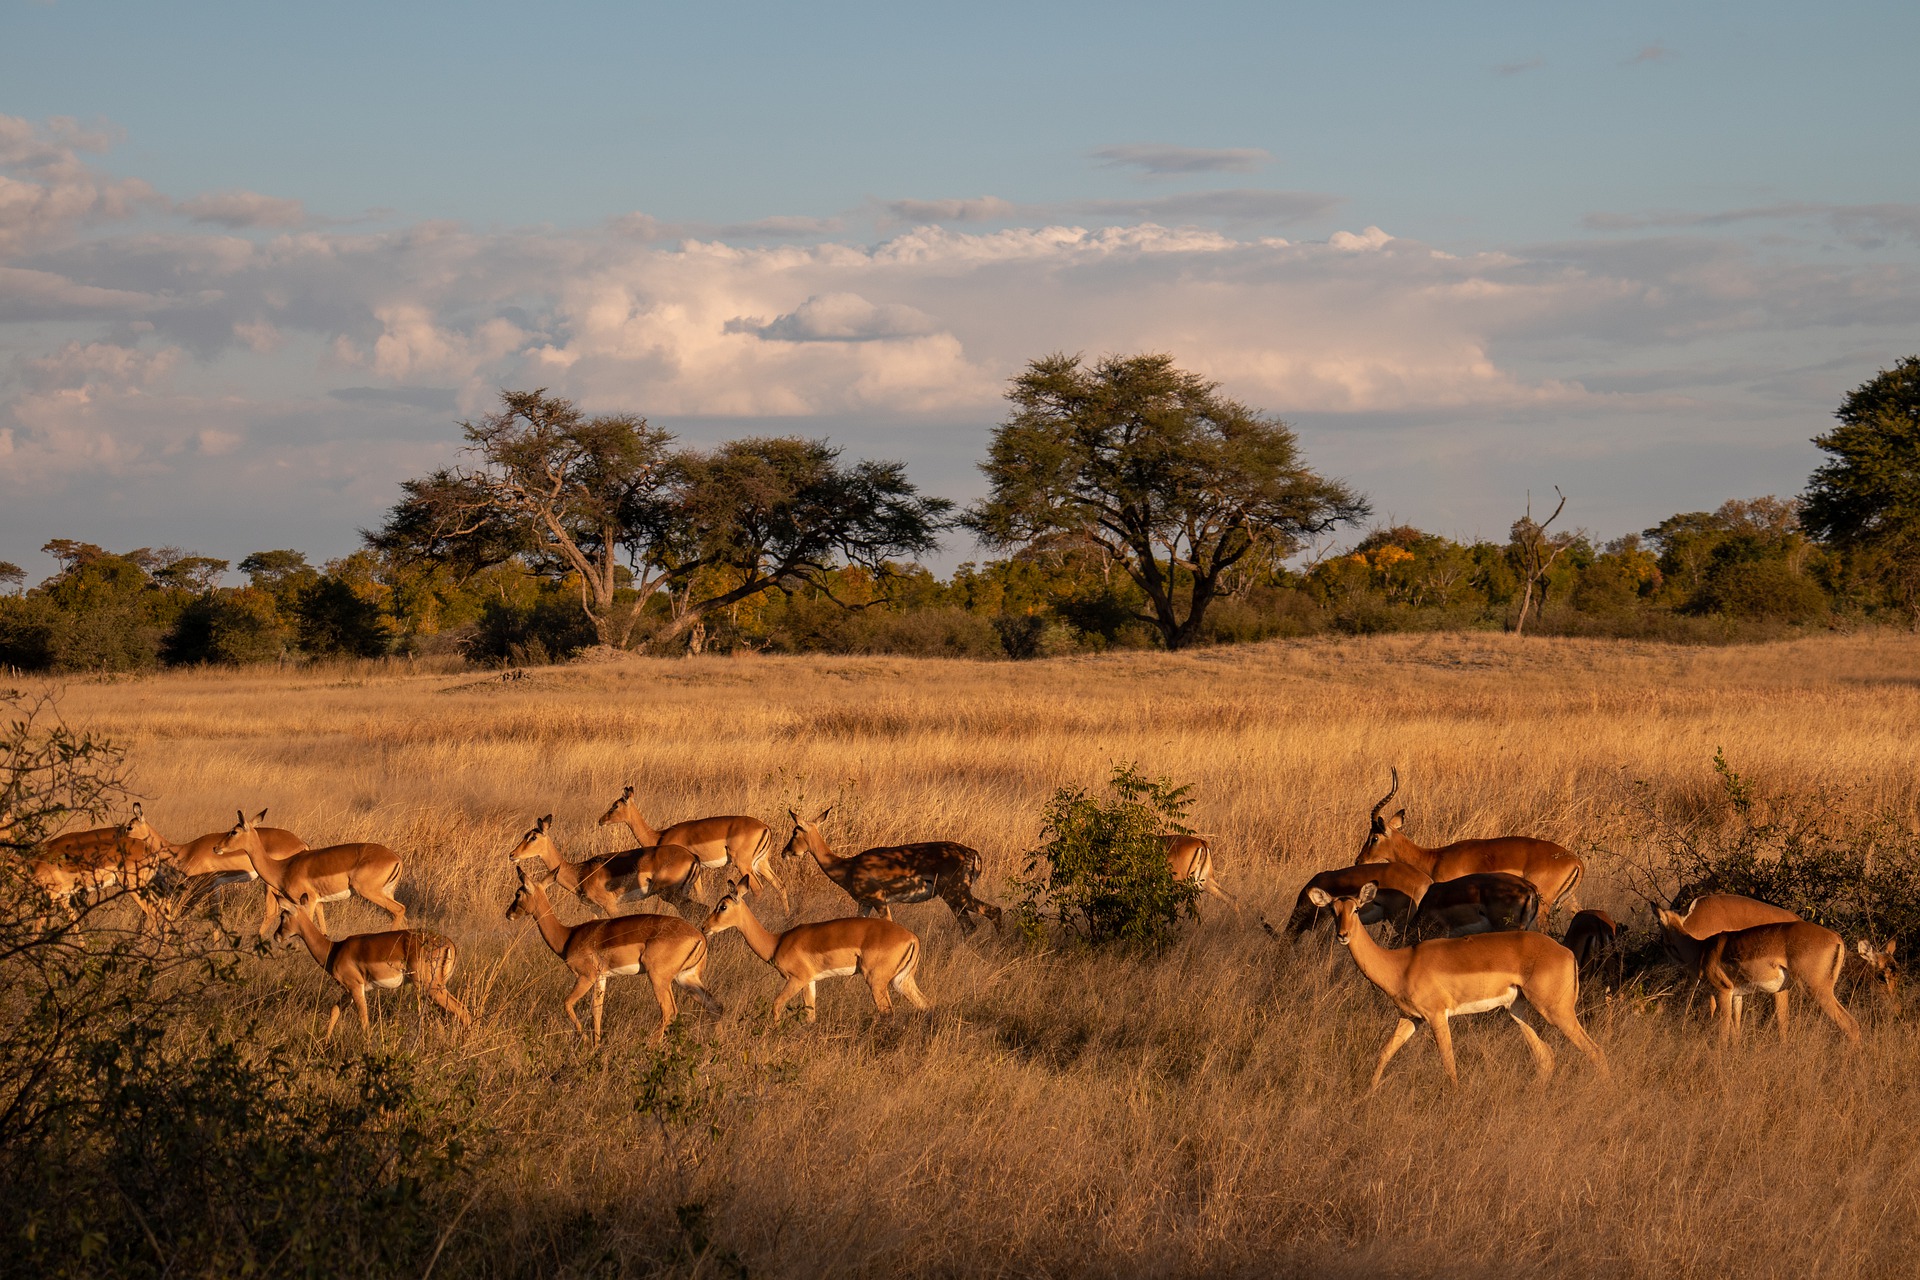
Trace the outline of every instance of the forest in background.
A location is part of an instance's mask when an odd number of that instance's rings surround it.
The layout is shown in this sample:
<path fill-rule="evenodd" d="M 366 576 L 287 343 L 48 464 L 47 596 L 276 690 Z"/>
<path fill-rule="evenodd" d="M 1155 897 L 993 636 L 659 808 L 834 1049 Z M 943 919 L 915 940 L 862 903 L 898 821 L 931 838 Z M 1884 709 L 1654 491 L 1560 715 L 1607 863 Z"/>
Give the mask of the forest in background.
<path fill-rule="evenodd" d="M 986 464 L 991 496 L 956 516 L 951 502 L 918 494 L 898 463 L 845 463 L 826 441 L 748 438 L 705 452 L 673 449 L 671 437 L 630 414 L 589 418 L 544 391 L 503 393 L 501 412 L 464 424 L 471 463 L 409 481 L 388 519 L 356 553 L 315 566 L 298 549 L 266 549 L 232 563 L 172 547 L 117 551 L 62 537 L 43 546 L 61 569 L 30 589 L 19 567 L 0 561 L 0 666 L 33 671 L 108 671 L 395 656 L 450 656 L 483 665 L 541 666 L 593 650 L 820 652 L 1021 659 L 1083 652 L 1232 643 L 1303 635 L 1475 629 L 1698 642 L 1768 639 L 1821 628 L 1920 622 L 1920 356 L 1905 360 L 1849 393 L 1819 445 L 1829 456 L 1800 497 L 1733 499 L 1606 542 L 1571 526 L 1577 513 L 1528 502 L 1506 540 L 1465 543 L 1405 525 L 1360 531 L 1371 511 L 1364 498 L 1305 466 L 1290 427 L 1246 409 L 1162 356 L 1109 357 L 1095 364 L 1053 355 L 1015 379 Z M 963 563 L 944 579 L 917 562 L 957 528 L 1000 556 Z"/>

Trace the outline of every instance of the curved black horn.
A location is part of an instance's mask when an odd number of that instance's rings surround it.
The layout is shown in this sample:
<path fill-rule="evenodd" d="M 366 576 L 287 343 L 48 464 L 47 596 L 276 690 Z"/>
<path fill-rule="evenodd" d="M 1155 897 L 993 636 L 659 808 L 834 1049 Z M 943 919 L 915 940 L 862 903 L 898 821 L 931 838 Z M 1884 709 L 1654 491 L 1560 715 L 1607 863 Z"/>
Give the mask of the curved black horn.
<path fill-rule="evenodd" d="M 1370 815 L 1370 821 L 1377 820 L 1381 812 L 1397 793 L 1398 787 L 1397 767 L 1391 767 L 1392 784 L 1390 790 L 1372 809 Z"/>

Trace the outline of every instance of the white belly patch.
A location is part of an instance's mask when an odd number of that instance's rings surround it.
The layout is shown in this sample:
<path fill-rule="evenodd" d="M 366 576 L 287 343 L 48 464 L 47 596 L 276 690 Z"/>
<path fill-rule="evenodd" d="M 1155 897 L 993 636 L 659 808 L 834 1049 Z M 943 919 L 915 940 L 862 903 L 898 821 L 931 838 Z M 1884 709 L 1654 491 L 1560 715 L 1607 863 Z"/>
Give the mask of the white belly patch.
<path fill-rule="evenodd" d="M 857 965 L 853 966 L 819 970 L 815 976 L 815 981 L 830 978 L 836 978 L 854 975 L 858 970 Z"/>
<path fill-rule="evenodd" d="M 405 974 L 386 977 L 376 977 L 372 979 L 373 985 L 385 990 L 390 990 L 401 986 L 405 980 Z"/>
<path fill-rule="evenodd" d="M 611 975 L 620 976 L 628 976 L 636 974 L 640 971 L 641 966 L 637 961 L 633 963 L 609 968 L 605 972 Z"/>
<path fill-rule="evenodd" d="M 351 889 L 347 889 L 339 892 L 321 896 L 318 901 L 325 902 L 335 902 L 345 900 L 351 897 Z"/>
<path fill-rule="evenodd" d="M 1449 1011 L 1450 1016 L 1463 1016 L 1481 1013 L 1497 1009 L 1506 1009 L 1512 1006 L 1518 993 L 1518 987 L 1508 988 L 1505 994 L 1477 1001 L 1460 1004 Z"/>

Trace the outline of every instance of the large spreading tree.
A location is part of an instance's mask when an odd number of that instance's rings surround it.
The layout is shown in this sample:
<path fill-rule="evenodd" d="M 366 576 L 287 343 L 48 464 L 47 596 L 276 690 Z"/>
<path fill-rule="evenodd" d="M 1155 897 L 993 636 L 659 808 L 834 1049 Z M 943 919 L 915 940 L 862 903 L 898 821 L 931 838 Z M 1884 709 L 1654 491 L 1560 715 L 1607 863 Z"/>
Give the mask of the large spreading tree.
<path fill-rule="evenodd" d="M 1814 472 L 1800 509 L 1800 522 L 1811 534 L 1848 552 L 1884 583 L 1906 612 L 1910 626 L 1920 627 L 1920 356 L 1910 356 L 1853 390 L 1835 413 L 1839 426 L 1812 441 L 1831 458 Z"/>
<path fill-rule="evenodd" d="M 663 591 L 673 604 L 658 641 L 697 640 L 709 615 L 762 592 L 825 584 L 836 562 L 860 563 L 884 573 L 889 559 L 932 551 L 952 504 L 918 494 L 897 462 L 841 463 L 839 451 L 819 440 L 741 439 L 711 451 L 674 450 L 671 435 L 632 415 L 585 416 L 568 401 L 541 391 L 503 392 L 502 411 L 463 425 L 474 465 L 443 469 L 403 484 L 403 497 L 381 529 L 365 534 L 371 546 L 409 560 L 447 565 L 463 575 L 513 559 L 560 581 L 577 581 L 583 608 L 601 644 L 626 648 L 652 594 Z"/>
<path fill-rule="evenodd" d="M 1226 574 L 1256 552 L 1283 557 L 1334 527 L 1363 520 L 1370 507 L 1356 491 L 1307 467 L 1291 428 L 1220 394 L 1218 385 L 1176 367 L 1169 355 L 1109 356 L 1089 366 L 1079 356 L 1056 354 L 1031 362 L 1007 392 L 1015 411 L 996 430 L 984 471 L 991 494 L 968 511 L 963 523 L 996 550 L 1070 541 L 1086 545 L 1125 569 L 1146 596 L 1149 610 L 1138 615 L 1157 629 L 1167 649 L 1181 649 L 1198 639 L 1207 608 L 1222 594 Z"/>

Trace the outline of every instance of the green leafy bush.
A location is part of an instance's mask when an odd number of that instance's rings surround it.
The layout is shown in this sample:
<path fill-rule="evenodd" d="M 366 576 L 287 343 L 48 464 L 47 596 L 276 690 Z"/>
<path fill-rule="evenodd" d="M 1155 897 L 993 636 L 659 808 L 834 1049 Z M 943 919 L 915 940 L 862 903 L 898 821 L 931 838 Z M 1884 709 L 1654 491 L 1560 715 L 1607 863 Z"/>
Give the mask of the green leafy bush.
<path fill-rule="evenodd" d="M 1045 941 L 1049 911 L 1060 927 L 1093 945 L 1116 944 L 1148 950 L 1168 943 L 1182 918 L 1196 918 L 1197 887 L 1171 874 L 1162 834 L 1188 832 L 1183 822 L 1191 803 L 1188 785 L 1144 778 L 1132 763 L 1116 766 L 1102 796 L 1074 787 L 1060 787 L 1046 806 L 1042 829 L 1043 844 L 1030 857 L 1024 875 L 1016 880 L 1018 924 L 1032 942 Z"/>

